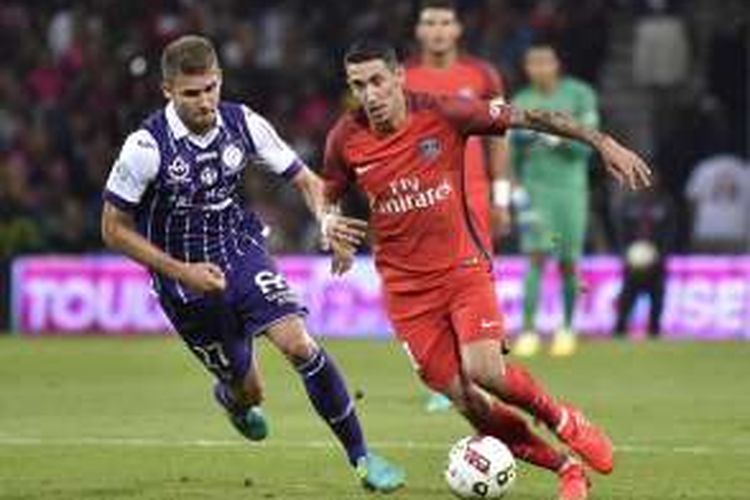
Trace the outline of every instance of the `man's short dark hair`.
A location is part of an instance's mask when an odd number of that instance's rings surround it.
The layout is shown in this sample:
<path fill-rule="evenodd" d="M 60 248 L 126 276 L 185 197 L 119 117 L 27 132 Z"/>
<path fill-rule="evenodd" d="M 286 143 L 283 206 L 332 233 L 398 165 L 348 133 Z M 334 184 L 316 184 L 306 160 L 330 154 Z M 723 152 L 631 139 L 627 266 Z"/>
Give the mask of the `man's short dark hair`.
<path fill-rule="evenodd" d="M 437 9 L 448 10 L 452 11 L 458 15 L 458 9 L 455 2 L 452 0 L 422 0 L 419 4 L 419 8 L 418 12 L 422 13 L 421 12 L 427 9 Z"/>
<path fill-rule="evenodd" d="M 390 69 L 395 69 L 399 64 L 398 56 L 394 47 L 387 43 L 379 40 L 363 39 L 355 42 L 349 46 L 344 57 L 344 65 L 356 63 L 360 63 L 378 59 L 382 59 Z"/>
<path fill-rule="evenodd" d="M 539 36 L 532 39 L 526 49 L 527 51 L 537 49 L 545 49 L 550 50 L 557 53 L 556 42 L 553 38 L 546 36 Z"/>
<path fill-rule="evenodd" d="M 186 35 L 178 38 L 167 45 L 163 51 L 161 59 L 162 80 L 170 80 L 179 74 L 188 75 L 201 74 L 218 67 L 218 59 L 213 45 L 209 39 L 196 35 Z"/>

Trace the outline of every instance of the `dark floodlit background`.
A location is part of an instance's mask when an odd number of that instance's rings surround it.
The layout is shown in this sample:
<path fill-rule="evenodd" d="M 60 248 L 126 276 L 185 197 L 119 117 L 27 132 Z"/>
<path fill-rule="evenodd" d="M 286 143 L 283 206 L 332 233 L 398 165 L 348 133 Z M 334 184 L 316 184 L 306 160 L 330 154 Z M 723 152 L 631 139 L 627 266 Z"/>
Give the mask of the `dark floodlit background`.
<path fill-rule="evenodd" d="M 184 33 L 203 33 L 215 41 L 225 73 L 224 97 L 242 100 L 267 117 L 310 166 L 319 169 L 325 134 L 348 101 L 339 60 L 353 38 L 373 34 L 393 42 L 404 57 L 414 53 L 415 0 L 0 0 L 0 499 L 81 500 L 365 498 L 332 435 L 310 408 L 295 370 L 262 338 L 256 339 L 271 435 L 260 447 L 247 443 L 232 427 L 211 393 L 213 378 L 171 330 L 142 267 L 104 250 L 99 231 L 102 187 L 125 136 L 162 105 L 158 55 L 167 42 Z M 501 72 L 510 96 L 525 84 L 520 65 L 524 49 L 537 37 L 554 40 L 567 72 L 590 83 L 598 91 L 603 127 L 645 156 L 660 176 L 663 193 L 676 209 L 649 233 L 665 247 L 667 273 L 648 272 L 649 285 L 666 290 L 660 340 L 646 340 L 649 300 L 641 295 L 625 338 L 615 339 L 618 303 L 635 273 L 623 272 L 633 234 L 658 217 L 634 210 L 652 195 L 629 195 L 611 182 L 592 158 L 589 225 L 573 327 L 585 338 L 573 357 L 550 357 L 549 334 L 561 324 L 561 275 L 550 261 L 544 276 L 537 321 L 543 349 L 526 365 L 557 398 L 577 404 L 611 435 L 616 447 L 616 473 L 606 477 L 593 476 L 595 498 L 681 500 L 748 499 L 750 313 L 750 145 L 748 83 L 750 0 L 457 0 L 464 27 L 464 49 L 493 63 Z M 394 498 L 416 500 L 451 498 L 442 475 L 450 445 L 472 431 L 457 414 L 425 411 L 426 394 L 383 312 L 379 281 L 366 248 L 352 272 L 341 279 L 330 277 L 328 257 L 318 249 L 318 230 L 298 194 L 257 167 L 247 169 L 247 199 L 272 230 L 268 241 L 286 277 L 310 311 L 306 324 L 336 360 L 351 389 L 371 447 L 406 468 L 408 486 Z M 494 270 L 498 294 L 510 335 L 520 332 L 526 259 L 518 252 L 523 223 L 499 242 Z M 555 475 L 520 463 L 512 499 L 553 498 Z M 363 215 L 366 205 L 353 196 L 346 212 Z M 515 343 L 508 360 L 525 364 Z"/>
<path fill-rule="evenodd" d="M 225 72 L 225 96 L 243 100 L 268 117 L 311 167 L 319 167 L 325 134 L 347 99 L 340 72 L 341 51 L 358 35 L 374 34 L 393 41 L 406 57 L 412 50 L 413 1 L 211 1 L 9 1 L 0 3 L 0 257 L 5 311 L 7 311 L 10 263 L 19 255 L 96 253 L 102 250 L 98 224 L 101 188 L 123 139 L 151 111 L 164 103 L 159 88 L 158 56 L 163 45 L 180 34 L 201 32 L 215 40 Z M 666 229 L 674 234 L 670 253 L 747 253 L 750 240 L 750 183 L 748 179 L 748 4 L 742 1 L 682 0 L 460 0 L 465 49 L 494 63 L 501 71 L 510 95 L 524 83 L 519 64 L 525 47 L 539 34 L 556 41 L 568 72 L 591 83 L 599 91 L 604 127 L 643 153 L 655 167 L 678 210 Z M 276 253 L 318 253 L 316 227 L 298 195 L 284 196 L 285 186 L 260 174 L 248 176 L 249 199 L 273 230 L 269 244 Z M 587 248 L 588 254 L 619 254 L 622 250 L 618 224 L 624 194 L 594 167 Z M 717 247 L 704 242 L 705 224 L 694 224 L 697 211 L 709 208 L 719 197 L 732 215 L 719 211 L 714 223 L 729 226 L 727 243 Z M 734 179 L 717 192 L 706 192 L 707 170 L 744 167 L 744 183 Z M 517 252 L 516 236 L 509 237 L 499 247 L 504 254 Z"/>

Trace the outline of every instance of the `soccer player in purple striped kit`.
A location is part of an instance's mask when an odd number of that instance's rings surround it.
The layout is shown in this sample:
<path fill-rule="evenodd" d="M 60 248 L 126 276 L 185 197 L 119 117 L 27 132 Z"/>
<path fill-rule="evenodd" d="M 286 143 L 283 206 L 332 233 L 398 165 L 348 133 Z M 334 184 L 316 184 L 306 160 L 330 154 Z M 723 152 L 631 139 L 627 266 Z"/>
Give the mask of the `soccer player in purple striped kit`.
<path fill-rule="evenodd" d="M 267 422 L 260 408 L 261 390 L 253 353 L 253 338 L 263 333 L 298 370 L 312 405 L 339 440 L 364 487 L 386 493 L 404 484 L 404 472 L 367 448 L 361 427 L 343 378 L 333 361 L 307 332 L 303 321 L 304 311 L 265 248 L 264 227 L 255 214 L 242 208 L 241 175 L 250 160 L 258 160 L 297 188 L 321 222 L 323 235 L 334 249 L 350 249 L 364 237 L 363 222 L 323 212 L 323 184 L 278 135 L 265 119 L 242 104 L 220 101 L 221 70 L 211 41 L 191 34 L 175 40 L 163 50 L 161 67 L 166 106 L 152 114 L 127 138 L 106 182 L 101 233 L 106 244 L 147 267 L 165 313 L 188 347 L 215 377 L 214 395 L 236 429 L 251 441 L 267 437 Z"/>

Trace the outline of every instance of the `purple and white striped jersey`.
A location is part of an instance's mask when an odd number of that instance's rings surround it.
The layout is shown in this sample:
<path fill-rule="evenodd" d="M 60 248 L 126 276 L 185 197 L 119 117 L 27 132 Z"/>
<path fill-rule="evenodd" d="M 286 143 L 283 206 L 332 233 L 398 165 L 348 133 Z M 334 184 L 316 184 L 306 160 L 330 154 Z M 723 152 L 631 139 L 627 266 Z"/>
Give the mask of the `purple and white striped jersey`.
<path fill-rule="evenodd" d="M 179 260 L 190 262 L 211 262 L 231 271 L 234 262 L 248 254 L 247 245 L 262 245 L 262 224 L 254 214 L 243 208 L 240 196 L 242 170 L 251 162 L 264 164 L 273 172 L 287 179 L 293 178 L 305 165 L 265 119 L 242 104 L 223 102 L 219 106 L 216 126 L 201 137 L 193 134 L 179 118 L 172 103 L 148 117 L 138 130 L 128 136 L 107 180 L 104 198 L 118 208 L 134 214 L 140 232 L 155 245 Z M 186 303 L 193 295 L 177 282 L 153 273 L 155 290 Z"/>

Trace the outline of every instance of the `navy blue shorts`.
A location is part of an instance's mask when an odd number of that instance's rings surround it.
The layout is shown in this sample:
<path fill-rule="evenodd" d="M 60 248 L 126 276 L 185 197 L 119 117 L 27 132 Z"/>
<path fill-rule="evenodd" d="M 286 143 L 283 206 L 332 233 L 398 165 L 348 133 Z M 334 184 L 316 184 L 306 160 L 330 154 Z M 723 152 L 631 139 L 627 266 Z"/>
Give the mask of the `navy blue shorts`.
<path fill-rule="evenodd" d="M 307 312 L 276 267 L 270 256 L 260 244 L 252 245 L 249 251 L 232 259 L 230 269 L 225 269 L 227 288 L 223 293 L 196 298 L 186 303 L 175 297 L 159 296 L 162 307 L 176 330 L 192 351 L 205 366 L 220 379 L 227 382 L 238 382 L 243 380 L 251 365 L 253 357 L 253 338 L 284 318 L 295 315 L 304 316 Z"/>

